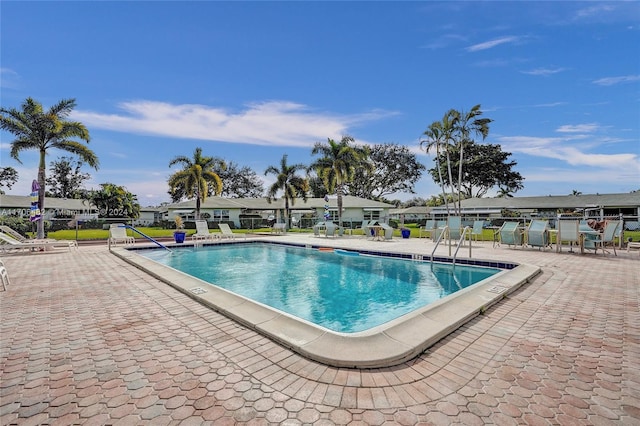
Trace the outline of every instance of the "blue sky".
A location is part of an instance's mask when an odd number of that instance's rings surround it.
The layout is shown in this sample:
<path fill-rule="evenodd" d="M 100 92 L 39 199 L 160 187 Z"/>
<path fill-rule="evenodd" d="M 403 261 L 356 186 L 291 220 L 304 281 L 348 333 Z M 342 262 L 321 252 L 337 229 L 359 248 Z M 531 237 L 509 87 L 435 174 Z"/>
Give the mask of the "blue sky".
<path fill-rule="evenodd" d="M 127 187 L 146 206 L 168 201 L 166 179 L 175 169 L 167 165 L 176 155 L 191 155 L 197 146 L 206 154 L 251 167 L 269 184 L 273 177 L 264 177 L 264 170 L 287 154 L 290 162 L 310 163 L 313 143 L 350 134 L 360 143 L 399 143 L 414 149 L 423 164 L 432 167 L 432 157 L 419 150 L 418 142 L 424 130 L 451 108 L 468 110 L 477 103 L 493 121 L 487 142 L 500 144 L 516 162 L 526 187 L 515 196 L 566 195 L 576 190 L 586 193 L 618 193 L 640 189 L 640 2 L 142 2 L 41 2 L 1 1 L 1 106 L 17 107 L 29 96 L 48 107 L 63 98 L 76 98 L 77 106 L 72 117 L 86 124 L 92 137 L 89 147 L 100 157 L 100 170 L 86 169 L 93 176 L 87 188 L 107 181 Z M 26 196 L 37 173 L 37 152 L 21 153 L 22 165 L 9 157 L 10 134 L 0 133 L 0 164 L 17 168 L 21 180 L 7 193 Z M 426 199 L 439 191 L 427 173 L 416 187 L 417 195 Z M 65 154 L 51 151 L 48 163 Z M 414 195 L 398 194 L 404 200 Z"/>

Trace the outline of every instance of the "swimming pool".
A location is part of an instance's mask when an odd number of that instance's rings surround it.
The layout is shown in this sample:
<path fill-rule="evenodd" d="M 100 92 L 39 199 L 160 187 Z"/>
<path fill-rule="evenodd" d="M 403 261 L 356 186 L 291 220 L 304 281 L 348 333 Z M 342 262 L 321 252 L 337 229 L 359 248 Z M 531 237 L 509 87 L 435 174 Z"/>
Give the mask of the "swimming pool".
<path fill-rule="evenodd" d="M 393 366 L 416 357 L 439 340 L 528 282 L 541 271 L 538 266 L 505 262 L 459 259 L 458 263 L 465 262 L 504 269 L 492 276 L 434 302 L 377 326 L 362 331 L 347 333 L 334 331 L 214 285 L 208 283 L 201 279 L 150 259 L 139 254 L 151 246 L 140 246 L 131 248 L 111 247 L 110 252 L 206 306 L 224 315 L 305 357 L 334 367 L 376 368 Z M 283 245 L 300 247 L 310 252 L 325 248 L 327 243 L 336 245 L 331 250 L 340 248 L 349 249 L 349 245 L 357 245 L 357 241 L 323 240 L 323 246 L 303 235 L 276 238 L 250 237 L 244 241 L 254 244 L 270 244 L 273 249 Z M 402 253 L 387 249 L 383 252 L 370 250 L 367 243 L 367 247 L 355 248 L 363 253 L 409 259 L 422 259 L 422 255 L 415 253 Z M 188 244 L 175 244 L 170 246 L 174 254 L 201 249 Z M 213 245 L 230 246 L 244 242 L 215 242 Z M 329 252 L 317 255 L 338 256 Z M 444 261 L 448 258 L 437 258 Z"/>
<path fill-rule="evenodd" d="M 141 255 L 222 288 L 333 331 L 347 333 L 361 332 L 381 325 L 443 298 L 498 273 L 500 269 L 402 260 L 380 256 L 364 256 L 342 255 L 359 253 L 310 250 L 298 247 L 260 243 L 245 243 L 229 245 L 212 245 L 195 249 L 170 252 L 153 249 L 140 251 Z"/>

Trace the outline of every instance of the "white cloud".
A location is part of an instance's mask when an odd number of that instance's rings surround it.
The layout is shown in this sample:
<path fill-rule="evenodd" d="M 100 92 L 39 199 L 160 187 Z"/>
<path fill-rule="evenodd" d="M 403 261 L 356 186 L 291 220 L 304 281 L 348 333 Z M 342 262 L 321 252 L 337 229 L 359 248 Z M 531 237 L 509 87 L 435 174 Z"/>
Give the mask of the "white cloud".
<path fill-rule="evenodd" d="M 586 149 L 598 146 L 594 143 L 582 142 L 577 145 L 572 145 L 572 139 L 563 137 L 552 137 L 506 136 L 498 138 L 499 142 L 507 152 L 518 153 L 563 161 L 572 166 L 587 167 L 620 171 L 625 170 L 638 176 L 640 171 L 640 159 L 636 153 L 620 153 L 604 154 L 591 152 Z"/>
<path fill-rule="evenodd" d="M 19 87 L 20 79 L 20 75 L 15 71 L 11 69 L 2 67 L 4 68 L 0 68 L 0 87 L 6 89 L 15 89 Z"/>
<path fill-rule="evenodd" d="M 610 86 L 618 84 L 632 82 L 640 80 L 640 75 L 626 75 L 628 76 L 607 77 L 596 80 L 593 81 L 593 84 L 604 86 Z"/>
<path fill-rule="evenodd" d="M 547 68 L 538 68 L 533 70 L 525 71 L 520 71 L 524 74 L 532 75 L 537 76 L 547 76 L 555 74 L 562 72 L 566 70 L 565 68 L 555 68 L 551 69 Z"/>
<path fill-rule="evenodd" d="M 485 50 L 507 43 L 518 42 L 519 38 L 515 36 L 509 36 L 500 38 L 477 44 L 467 47 L 466 50 L 470 52 Z"/>
<path fill-rule="evenodd" d="M 595 123 L 587 123 L 589 124 L 571 125 L 563 125 L 556 129 L 557 132 L 564 133 L 592 133 L 598 130 L 601 127 Z"/>
<path fill-rule="evenodd" d="M 180 138 L 228 142 L 233 143 L 278 146 L 309 147 L 317 140 L 332 137 L 338 138 L 348 133 L 348 126 L 382 119 L 397 114 L 389 111 L 375 110 L 357 115 L 341 116 L 335 114 L 314 112 L 304 105 L 285 101 L 273 101 L 249 104 L 244 110 L 233 112 L 225 108 L 188 104 L 175 105 L 169 103 L 139 100 L 119 104 L 124 114 L 107 114 L 85 111 L 77 111 L 73 113 L 73 118 L 82 122 L 87 126 L 116 131 Z"/>

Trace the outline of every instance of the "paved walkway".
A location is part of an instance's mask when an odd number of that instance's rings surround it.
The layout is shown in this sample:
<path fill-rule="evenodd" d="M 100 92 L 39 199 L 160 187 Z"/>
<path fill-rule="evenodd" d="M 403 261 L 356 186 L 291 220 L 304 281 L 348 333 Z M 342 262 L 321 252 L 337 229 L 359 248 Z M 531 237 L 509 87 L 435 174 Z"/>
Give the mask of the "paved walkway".
<path fill-rule="evenodd" d="M 441 341 L 414 360 L 393 368 L 364 370 L 328 367 L 305 359 L 213 311 L 110 254 L 104 246 L 2 257 L 13 281 L 6 292 L 0 291 L 0 425 L 45 425 L 281 424 L 346 425 L 481 424 L 640 425 L 640 257 L 637 251 L 607 257 L 491 247 L 491 243 L 474 244 L 474 257 L 536 264 L 544 268 L 541 276 Z M 325 241 L 329 244 L 376 245 L 385 250 L 428 253 L 432 246 L 416 239 L 375 242 L 347 238 Z M 313 236 L 284 237 L 298 241 Z"/>

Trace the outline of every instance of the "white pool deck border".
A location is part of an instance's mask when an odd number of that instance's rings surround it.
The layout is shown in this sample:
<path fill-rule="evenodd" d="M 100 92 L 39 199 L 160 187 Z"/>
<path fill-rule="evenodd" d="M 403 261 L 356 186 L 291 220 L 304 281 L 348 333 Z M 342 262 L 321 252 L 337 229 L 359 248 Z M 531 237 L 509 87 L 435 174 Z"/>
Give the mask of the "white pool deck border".
<path fill-rule="evenodd" d="M 113 254 L 216 311 L 272 339 L 280 344 L 305 357 L 324 364 L 336 367 L 377 368 L 394 366 L 414 358 L 441 339 L 530 281 L 542 271 L 539 267 L 527 264 L 518 264 L 515 268 L 503 271 L 474 285 L 387 323 L 366 331 L 354 333 L 340 333 L 329 330 L 210 284 L 197 278 L 158 263 L 123 247 L 110 247 Z M 307 235 L 290 234 L 285 237 L 251 237 L 236 240 L 230 243 L 239 243 L 252 241 L 328 247 L 349 250 L 372 250 L 371 243 L 363 238 L 317 238 Z M 402 245 L 376 244 L 375 252 L 414 254 L 402 250 Z M 136 244 L 137 248 L 154 246 Z M 186 243 L 182 247 L 193 245 Z"/>

